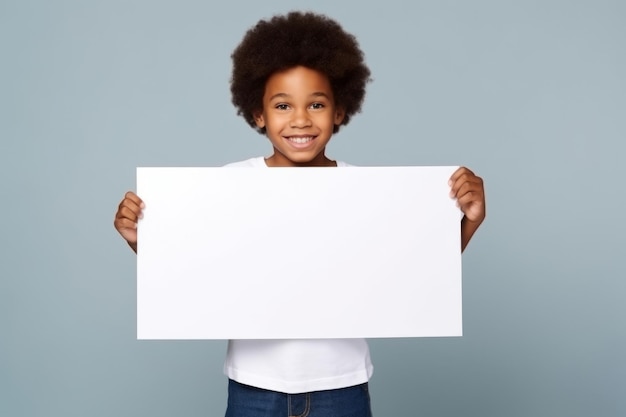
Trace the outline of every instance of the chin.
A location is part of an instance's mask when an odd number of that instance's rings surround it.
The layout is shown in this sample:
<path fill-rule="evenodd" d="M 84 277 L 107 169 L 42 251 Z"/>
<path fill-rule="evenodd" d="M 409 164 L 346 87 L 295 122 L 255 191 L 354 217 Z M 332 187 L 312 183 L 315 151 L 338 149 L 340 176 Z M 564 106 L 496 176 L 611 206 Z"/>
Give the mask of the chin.
<path fill-rule="evenodd" d="M 305 157 L 307 156 L 295 157 L 289 157 L 288 159 L 292 162 L 296 164 L 309 164 L 314 162 L 318 157 L 318 155 L 314 155 L 316 156 Z"/>

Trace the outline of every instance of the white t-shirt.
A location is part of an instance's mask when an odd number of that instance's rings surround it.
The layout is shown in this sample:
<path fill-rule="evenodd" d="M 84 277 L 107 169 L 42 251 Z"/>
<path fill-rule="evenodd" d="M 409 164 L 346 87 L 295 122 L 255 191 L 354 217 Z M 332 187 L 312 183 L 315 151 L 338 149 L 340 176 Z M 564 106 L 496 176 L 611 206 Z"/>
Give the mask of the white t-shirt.
<path fill-rule="evenodd" d="M 224 372 L 229 378 L 241 383 L 265 389 L 287 393 L 298 393 L 343 388 L 367 382 L 374 372 L 366 339 L 295 339 L 291 340 L 229 340 Z M 267 167 L 263 156 L 225 165 L 229 167 L 255 167 L 262 168 Z M 312 300 L 302 308 L 324 308 Z M 352 166 L 337 160 L 337 167 L 347 167 Z"/>

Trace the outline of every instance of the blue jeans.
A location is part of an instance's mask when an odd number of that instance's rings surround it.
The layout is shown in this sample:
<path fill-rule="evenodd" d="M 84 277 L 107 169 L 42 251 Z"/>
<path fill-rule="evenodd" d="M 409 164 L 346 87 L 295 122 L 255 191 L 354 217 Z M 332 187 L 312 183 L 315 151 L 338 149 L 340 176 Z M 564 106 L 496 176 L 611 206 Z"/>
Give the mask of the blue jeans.
<path fill-rule="evenodd" d="M 225 417 L 288 417 L 292 416 L 305 417 L 372 417 L 371 413 L 369 391 L 367 383 L 346 388 L 297 394 L 288 394 L 262 389 L 242 384 L 229 379 L 228 394 L 228 405 Z"/>

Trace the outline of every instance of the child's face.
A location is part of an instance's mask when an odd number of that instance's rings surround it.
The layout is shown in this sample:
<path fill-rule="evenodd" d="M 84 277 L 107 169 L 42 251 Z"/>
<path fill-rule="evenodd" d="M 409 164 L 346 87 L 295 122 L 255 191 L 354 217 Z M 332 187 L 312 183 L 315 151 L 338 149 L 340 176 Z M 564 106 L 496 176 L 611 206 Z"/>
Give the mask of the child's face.
<path fill-rule="evenodd" d="M 333 92 L 327 77 L 320 72 L 301 66 L 272 74 L 266 83 L 262 111 L 255 115 L 256 126 L 266 129 L 266 134 L 274 148 L 274 155 L 267 160 L 269 166 L 323 166 L 333 164 L 325 157 L 324 150 L 332 135 L 334 127 L 343 121 L 344 112 L 335 105 Z"/>

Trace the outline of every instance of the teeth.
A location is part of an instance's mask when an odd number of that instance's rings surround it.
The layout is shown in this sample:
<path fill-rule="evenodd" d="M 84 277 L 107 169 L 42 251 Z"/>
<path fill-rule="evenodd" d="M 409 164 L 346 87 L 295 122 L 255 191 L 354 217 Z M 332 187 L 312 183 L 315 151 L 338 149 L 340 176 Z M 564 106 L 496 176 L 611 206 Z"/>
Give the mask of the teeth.
<path fill-rule="evenodd" d="M 289 137 L 288 140 L 299 144 L 303 144 L 309 142 L 314 138 L 312 137 Z"/>

